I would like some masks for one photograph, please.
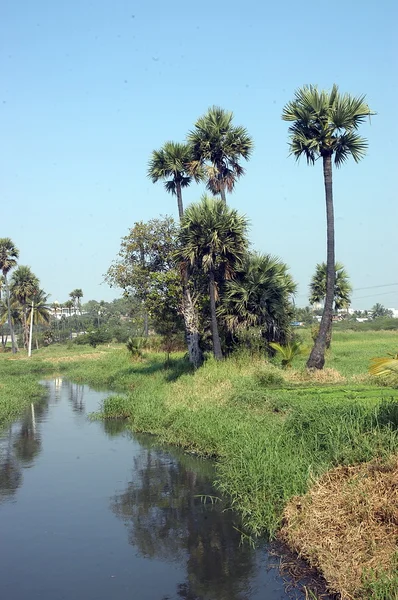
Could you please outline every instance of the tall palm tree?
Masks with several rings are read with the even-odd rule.
[[[19,251],[10,238],[0,238],[0,269],[3,275],[6,293],[8,320],[8,324],[10,332],[12,347],[12,353],[16,353],[18,349],[16,342],[11,314],[11,306],[10,293],[7,276],[11,269],[17,265],[17,260],[19,256]]]
[[[188,187],[193,179],[197,182],[201,180],[203,176],[202,169],[198,166],[192,173],[191,166],[193,158],[191,147],[187,144],[167,142],[159,151],[154,151],[149,162],[148,175],[154,184],[160,180],[165,180],[165,187],[168,192],[176,195],[180,221],[183,217],[184,211],[182,197],[182,189]],[[196,369],[203,363],[203,354],[200,348],[199,339],[199,320],[196,307],[191,292],[186,269],[181,268],[181,275],[183,292],[182,311],[185,325],[189,359]]]
[[[195,124],[194,130],[189,133],[188,140],[192,150],[193,159],[191,166],[193,174],[199,169],[204,171],[207,177],[207,187],[212,194],[219,194],[226,204],[226,190],[231,193],[234,188],[236,181],[244,174],[244,170],[239,161],[243,159],[248,160],[254,147],[252,139],[244,127],[232,125],[233,113],[216,106],[209,108],[207,113],[199,118]]]
[[[351,297],[352,287],[350,283],[348,274],[343,264],[339,262],[335,262],[335,269],[334,302],[334,309],[337,310],[348,308],[351,303]],[[325,262],[316,265],[316,270],[312,278],[310,285],[310,296],[309,300],[310,304],[324,302],[326,294],[327,270],[327,266]]]
[[[75,288],[69,295],[73,301],[74,303],[75,311],[78,311],[81,315],[81,304],[80,300],[83,296],[83,290],[79,288]]]
[[[193,178],[198,182],[202,176],[201,170],[195,170],[194,175],[190,171],[190,165],[193,159],[191,149],[188,144],[178,143],[167,141],[160,150],[153,151],[148,166],[148,176],[154,184],[163,179],[166,192],[176,195],[178,206],[179,218],[183,218],[183,212],[182,189],[189,186]]]
[[[288,271],[288,266],[278,258],[268,254],[254,253],[248,253],[236,271],[234,278],[226,283],[223,300],[218,313],[223,319],[228,329],[232,332],[238,331],[242,327],[246,329],[250,327],[260,328],[263,337],[267,343],[274,342],[285,344],[288,340],[293,312],[292,298],[296,291],[296,285]]]
[[[348,94],[341,95],[336,84],[331,91],[321,91],[313,84],[297,90],[294,99],[283,108],[282,119],[293,123],[289,128],[291,153],[298,159],[304,155],[308,164],[314,164],[318,158],[322,158],[325,190],[327,226],[327,276],[326,293],[323,313],[319,331],[307,363],[307,367],[322,369],[324,365],[327,336],[332,318],[335,280],[335,254],[332,167],[332,158],[336,167],[340,167],[351,155],[356,163],[366,155],[367,141],[358,135],[357,131],[359,127],[372,113],[363,96],[355,97]]]
[[[200,202],[189,206],[184,214],[179,235],[180,246],[177,252],[177,258],[188,265],[191,269],[195,268],[202,272],[206,273],[208,277],[211,315],[211,325],[213,344],[213,352],[216,359],[222,359],[223,355],[221,347],[216,311],[218,296],[216,279],[221,282],[232,278],[238,266],[246,253],[248,242],[247,238],[248,220],[234,209],[231,209],[221,200],[204,196]]]
[[[10,294],[14,302],[19,305],[21,312],[21,319],[23,328],[24,340],[24,347],[27,348],[29,343],[29,327],[27,319],[28,305],[32,303],[32,299],[35,297],[39,290],[39,280],[34,274],[28,266],[20,265],[12,274],[10,285]]]

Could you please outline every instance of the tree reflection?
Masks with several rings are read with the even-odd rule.
[[[178,596],[187,600],[197,600],[201,598],[223,600],[234,600],[245,597],[245,590],[254,568],[254,554],[250,547],[240,547],[240,535],[234,527],[232,512],[223,512],[219,505],[205,506],[198,495],[210,495],[214,493],[208,478],[196,468],[204,463],[189,457],[177,459],[168,454],[152,449],[144,449],[134,461],[133,477],[126,490],[112,499],[112,510],[128,524],[129,543],[136,547],[143,556],[186,564],[187,580],[177,587]]]
[[[68,390],[69,400],[72,406],[74,412],[83,413],[85,412],[84,391],[84,385],[68,382]]]
[[[21,420],[15,425],[9,427],[7,437],[4,436],[0,441],[0,502],[8,499],[13,496],[22,483],[22,467],[29,467],[41,450],[42,446],[41,441],[40,432],[37,427],[37,420],[41,419],[48,408],[46,403],[33,404],[33,402]]]

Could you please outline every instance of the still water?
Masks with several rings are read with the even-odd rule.
[[[48,390],[47,401],[31,407],[22,418],[0,434],[0,599],[7,600],[284,600],[295,596],[285,594],[285,585],[275,568],[271,568],[265,548],[254,550],[247,545],[240,545],[239,523],[236,516],[219,505],[205,506],[198,495],[215,493],[211,485],[213,464],[171,449],[158,448],[155,438],[131,435],[120,422],[91,422],[87,417],[109,393],[94,391],[87,387],[56,379],[45,383]]]

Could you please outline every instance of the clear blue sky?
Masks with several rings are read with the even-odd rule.
[[[369,154],[358,166],[352,161],[335,174],[335,203],[337,258],[347,266],[355,289],[398,282],[396,250],[397,212],[396,182],[398,126],[395,116],[398,93],[396,28],[398,11],[394,0],[375,2],[350,0],[321,3],[239,1],[191,3],[184,1],[71,0],[67,2],[16,0],[3,3],[0,27],[1,55],[0,237],[11,237],[20,250],[20,263],[30,265],[54,300],[65,301],[73,288],[82,287],[85,301],[92,298],[109,300],[120,294],[100,282],[120,247],[120,239],[134,222],[166,214],[178,215],[175,199],[165,193],[162,184],[154,185],[145,177],[150,152],[169,139],[182,141],[196,119],[214,103],[234,112],[236,124],[244,125],[254,138],[255,150],[245,175],[228,201],[252,219],[251,238],[255,249],[281,256],[288,264],[299,286],[297,304],[306,304],[308,283],[316,263],[325,259],[325,213],[321,164],[309,167],[288,157],[287,124],[279,118],[283,107],[299,86],[309,82],[328,88],[335,82],[352,94],[366,93],[369,105],[378,113],[360,132],[369,139]],[[366,308],[378,301],[389,307],[398,307],[398,285],[354,291],[353,307]],[[203,188],[194,185],[185,195],[185,203],[199,199]]]

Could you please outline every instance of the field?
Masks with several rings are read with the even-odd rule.
[[[37,352],[30,360],[23,356],[0,355],[0,424],[14,415],[29,401],[40,396],[39,379],[56,373],[95,387],[116,390],[121,394],[110,398],[103,404],[101,418],[127,418],[133,430],[157,434],[161,441],[179,445],[192,452],[217,458],[217,486],[226,503],[241,513],[245,537],[277,536],[281,530],[284,538],[326,575],[334,590],[340,592],[342,598],[376,598],[392,600],[390,592],[397,582],[394,551],[383,555],[383,562],[378,563],[377,527],[362,556],[355,558],[364,567],[351,582],[330,571],[330,555],[309,539],[305,548],[300,546],[302,536],[297,517],[297,506],[304,507],[309,524],[314,500],[308,496],[321,482],[327,492],[328,474],[342,468],[340,489],[347,478],[344,469],[377,459],[377,468],[370,469],[369,473],[385,473],[390,486],[397,474],[391,467],[392,457],[398,453],[398,389],[382,386],[367,374],[370,359],[397,350],[398,334],[394,332],[335,332],[325,371],[310,374],[304,369],[305,357],[297,359],[291,370],[281,370],[279,366],[245,354],[236,355],[220,363],[210,359],[194,374],[181,355],[175,355],[166,369],[162,354],[146,354],[142,360],[133,361],[123,346],[110,348],[52,347]],[[349,540],[341,537],[339,549],[343,564],[352,551]],[[324,507],[326,524],[327,511],[333,511],[335,490],[330,492],[331,502]],[[373,499],[369,483],[367,500],[371,509]],[[330,533],[317,531],[317,540]],[[304,332],[304,343],[310,344],[309,334]],[[359,496],[363,499],[364,488],[357,486]],[[391,536],[398,529],[391,526]]]

